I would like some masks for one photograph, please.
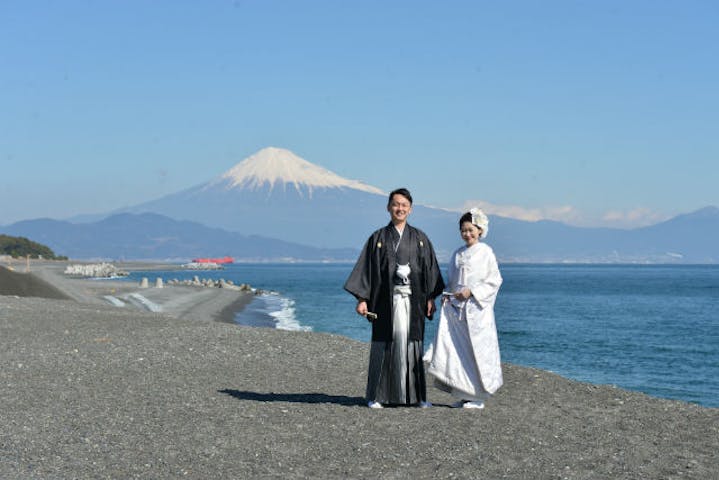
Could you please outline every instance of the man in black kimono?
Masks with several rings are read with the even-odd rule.
[[[356,312],[372,322],[372,337],[366,395],[370,408],[382,408],[382,404],[430,406],[426,397],[426,385],[423,361],[424,318],[432,318],[435,310],[434,299],[441,294],[444,284],[432,245],[423,232],[406,223],[412,207],[412,197],[407,189],[401,188],[390,193],[387,208],[392,220],[388,225],[374,232],[367,241],[353,270],[343,288],[357,298]]]

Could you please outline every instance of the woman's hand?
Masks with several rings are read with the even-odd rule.
[[[458,299],[463,301],[469,299],[471,296],[471,291],[470,289],[465,287],[461,291],[457,292],[454,296]]]

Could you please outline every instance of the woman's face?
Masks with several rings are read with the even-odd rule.
[[[481,229],[476,226],[470,222],[463,222],[460,229],[461,237],[465,242],[467,246],[471,246],[477,243],[480,237],[481,233]]]

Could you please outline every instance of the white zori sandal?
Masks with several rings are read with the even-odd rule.
[[[461,400],[456,402],[451,405],[452,408],[457,408],[478,409],[483,409],[485,405],[482,401],[467,401]]]

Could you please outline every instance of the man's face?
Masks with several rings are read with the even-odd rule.
[[[391,216],[393,223],[400,223],[405,222],[412,209],[411,205],[408,199],[403,196],[399,194],[394,194],[387,208],[387,209]]]

